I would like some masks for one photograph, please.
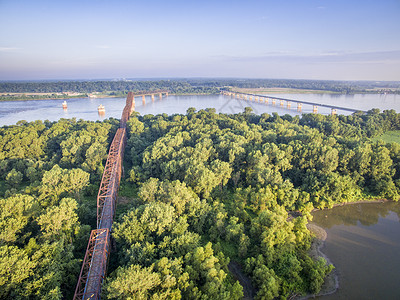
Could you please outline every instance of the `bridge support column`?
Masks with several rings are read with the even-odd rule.
[[[168,97],[168,92],[166,92],[166,97]]]
[[[151,94],[151,99],[153,103],[155,100],[154,94]]]
[[[314,114],[318,113],[318,106],[317,105],[313,105],[313,113],[316,113]]]
[[[280,100],[280,106],[283,107],[284,105],[284,101],[282,100]]]
[[[250,102],[251,100],[252,102],[252,98],[253,99],[251,95],[249,97]]]
[[[287,108],[290,109],[291,107],[291,102],[289,101],[287,101]]]
[[[276,105],[276,100],[274,99],[272,99],[272,105],[276,106],[274,105]]]
[[[268,98],[264,98],[264,101],[267,106],[269,102],[269,99]]]
[[[333,107],[331,110],[331,114],[332,116],[337,114],[337,109],[333,109]]]
[[[159,97],[161,101],[162,98],[162,93],[159,93]]]
[[[145,99],[145,95],[142,95],[142,102],[144,106],[146,103]]]
[[[131,109],[129,115],[131,115],[134,110],[135,112],[135,98],[133,95],[132,100],[132,104]]]
[[[297,111],[300,111],[298,112],[302,111],[302,103],[298,103],[297,106]]]

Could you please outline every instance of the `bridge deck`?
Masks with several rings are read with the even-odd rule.
[[[234,94],[239,94],[243,95],[252,96],[278,100],[282,100],[284,101],[297,103],[304,104],[321,107],[325,107],[327,108],[340,110],[352,112],[367,112],[362,110],[344,107],[319,103],[307,101],[291,99],[276,97],[271,97],[273,96],[254,94],[246,93],[234,92],[230,92]]]
[[[74,299],[100,299],[101,290],[102,284],[106,274],[107,265],[110,248],[110,234],[114,217],[118,191],[121,177],[124,150],[126,142],[126,126],[130,115],[134,109],[134,97],[138,95],[146,95],[158,93],[168,93],[164,91],[141,92],[141,94],[129,92],[127,97],[126,104],[123,110],[119,129],[117,131],[111,144],[101,182],[97,199],[97,230],[92,230],[75,292]]]

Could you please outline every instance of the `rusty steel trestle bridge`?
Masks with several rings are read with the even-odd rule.
[[[110,248],[111,230],[117,202],[118,191],[122,172],[123,156],[127,137],[126,128],[127,122],[131,114],[135,109],[135,96],[142,96],[144,102],[146,95],[150,95],[154,102],[154,95],[158,94],[161,100],[163,94],[168,95],[168,91],[160,90],[155,91],[144,91],[136,93],[129,92],[126,100],[126,104],[123,110],[120,125],[112,141],[102,178],[97,198],[97,229],[91,231],[89,241],[74,295],[74,300],[83,299],[100,299],[102,284],[106,274]]]

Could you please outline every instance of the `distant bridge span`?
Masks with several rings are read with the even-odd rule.
[[[290,109],[292,103],[297,103],[297,111],[302,111],[302,104],[313,106],[313,113],[318,113],[318,107],[323,107],[331,109],[331,114],[336,116],[337,110],[348,111],[353,113],[356,112],[362,112],[366,113],[366,111],[344,107],[332,105],[318,103],[300,100],[289,99],[277,97],[274,97],[266,95],[258,95],[256,94],[237,92],[223,90],[222,93],[224,95],[234,97],[240,99],[252,101],[254,99],[255,102],[265,103],[268,104],[271,100],[272,105],[276,105],[276,101],[279,101],[280,106],[283,107],[286,101],[286,107]]]

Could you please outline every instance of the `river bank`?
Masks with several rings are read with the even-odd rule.
[[[384,203],[390,201],[386,199],[377,199],[373,198],[370,200],[361,200],[352,202],[348,202],[338,203],[334,204],[332,207],[321,209],[316,208],[312,210],[312,212],[321,211],[321,210],[330,209],[337,207],[348,205],[362,204],[367,203]]]
[[[74,94],[62,93],[0,93],[0,102],[13,101],[21,101],[42,100],[62,100],[78,98],[83,98],[88,97],[88,95],[84,93],[85,94],[72,93]]]
[[[321,257],[325,259],[328,264],[334,264],[330,260],[325,254],[322,250],[324,248],[327,237],[327,232],[321,227],[313,223],[308,223],[307,227],[315,236],[312,242],[310,249],[310,256],[314,259],[318,259]],[[301,297],[302,300],[317,296],[322,296],[329,295],[335,293],[339,286],[339,279],[338,272],[335,268],[325,279],[324,283],[321,288],[321,291],[316,295],[311,294]]]
[[[74,95],[65,94],[57,93],[0,93],[0,102],[13,101],[19,101],[42,100],[65,100],[79,98],[97,99],[108,98],[126,98],[128,95],[120,94],[109,94],[95,93],[91,94],[86,93]],[[170,96],[200,96],[215,95],[217,94],[201,93],[169,93]]]

